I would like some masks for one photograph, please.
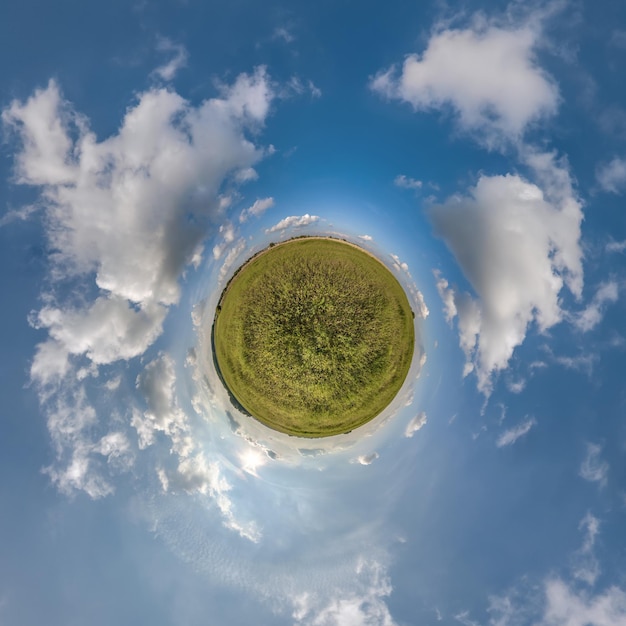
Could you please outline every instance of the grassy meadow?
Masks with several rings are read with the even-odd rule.
[[[241,406],[259,421],[276,430],[301,437],[323,437],[347,432],[371,420],[387,406],[400,389],[410,367],[414,348],[413,314],[405,293],[398,281],[380,261],[356,246],[335,239],[306,237],[271,246],[243,265],[226,287],[218,304],[213,331],[213,348],[222,379]]]

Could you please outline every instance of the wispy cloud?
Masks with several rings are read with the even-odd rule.
[[[598,356],[594,354],[580,354],[582,355],[570,356],[554,356],[553,358],[554,362],[568,369],[570,369],[585,372],[589,377],[592,374],[594,365],[598,360]]]
[[[583,542],[580,548],[574,553],[572,561],[572,573],[575,579],[579,580],[591,586],[595,584],[600,574],[600,564],[594,552],[596,537],[598,536],[600,527],[600,520],[589,512],[585,516],[581,521],[578,528],[584,532]]]
[[[165,81],[170,81],[174,78],[178,71],[187,65],[188,55],[186,48],[182,44],[178,44],[167,38],[159,38],[157,45],[157,50],[163,54],[170,55],[170,59],[164,64],[156,68],[153,73]]]
[[[614,240],[607,243],[605,247],[606,252],[613,253],[623,253],[626,249],[626,240],[620,241],[614,241]]]
[[[578,472],[582,478],[590,482],[597,482],[600,487],[604,487],[608,481],[609,464],[602,457],[602,445],[591,443],[586,443],[586,454]]]
[[[273,35],[273,39],[281,40],[288,44],[294,42],[296,38],[292,31],[288,27],[284,26],[279,26],[274,29]]]
[[[376,562],[362,560],[358,565],[355,573],[359,588],[352,591],[333,594],[325,599],[310,593],[304,593],[294,597],[292,617],[295,621],[294,626],[397,626],[385,601],[391,593],[392,589],[389,578],[383,566]]]
[[[608,163],[600,165],[596,172],[596,176],[598,183],[603,191],[615,194],[619,194],[626,190],[626,159],[616,157]]]
[[[607,305],[616,302],[619,296],[619,287],[617,282],[612,280],[603,283],[599,286],[593,298],[586,308],[573,316],[573,323],[581,331],[586,332],[596,327],[602,320]]]
[[[394,180],[394,185],[398,187],[408,189],[417,190],[421,189],[423,184],[422,181],[409,177],[405,175],[398,175]]]
[[[519,424],[503,432],[497,440],[496,445],[499,448],[511,445],[515,443],[521,438],[528,434],[528,433],[537,423],[535,417],[531,417],[526,419]]]
[[[239,219],[240,223],[246,222],[249,217],[258,217],[264,213],[268,209],[274,206],[275,202],[273,197],[266,197],[268,198],[258,199],[250,206],[243,210],[240,214]]]

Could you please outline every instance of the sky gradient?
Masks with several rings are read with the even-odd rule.
[[[626,477],[624,284],[626,161],[626,8],[619,2],[458,3],[238,2],[35,3],[28,0],[0,8],[0,106],[2,113],[0,264],[3,290],[0,433],[0,625],[79,624],[346,626],[481,625],[626,626]],[[270,243],[299,235],[332,235],[352,241],[375,253],[403,283],[416,314],[417,351],[406,385],[380,418],[351,434],[312,442],[275,433],[235,411],[213,370],[209,328],[221,289],[240,263]]]

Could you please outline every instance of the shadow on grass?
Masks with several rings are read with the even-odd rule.
[[[214,337],[215,329],[215,318],[212,325],[211,334],[211,344],[212,358],[215,369],[220,381],[227,392],[231,403],[235,408],[245,415],[250,417],[254,417],[251,413],[244,408],[234,395],[226,383],[219,366],[216,354]],[[228,414],[229,420],[231,423],[231,427],[234,425],[233,422],[239,427],[239,425],[230,414]]]

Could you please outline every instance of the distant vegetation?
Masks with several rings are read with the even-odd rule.
[[[369,421],[383,410],[398,392],[409,370],[414,348],[413,315],[405,293],[397,280],[382,263],[358,247],[338,240],[319,238],[300,238],[269,247],[244,265],[227,285],[218,304],[213,331],[213,346],[220,376],[239,404],[254,417],[273,429],[301,437],[321,437],[347,432]]]

